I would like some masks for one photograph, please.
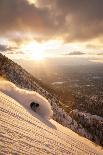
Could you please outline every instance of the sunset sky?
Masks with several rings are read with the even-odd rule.
[[[0,0],[0,52],[1,52],[16,58],[34,58],[40,59],[43,57],[70,56],[95,56],[100,59],[103,55],[103,0]]]

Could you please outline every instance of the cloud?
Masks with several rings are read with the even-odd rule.
[[[29,4],[26,0],[9,0],[11,1],[5,0],[0,0],[0,33],[3,34],[5,33],[19,31],[25,33],[29,32],[29,31],[34,33],[38,33],[40,35],[46,31],[47,34],[48,30],[48,29],[51,25],[52,24],[49,19],[49,15],[48,9],[42,9],[38,8],[34,5],[33,4]]]
[[[72,51],[74,52],[66,53],[66,55],[84,55],[85,53],[78,51]]]
[[[103,45],[102,44],[98,44],[94,43],[95,44],[87,44],[86,47],[91,49],[95,49],[93,48],[98,49],[103,49]]]
[[[92,61],[90,62],[97,63],[103,63],[103,59],[94,59],[89,61]]]
[[[7,46],[3,45],[0,45],[0,52],[6,51],[7,50]]]
[[[0,44],[0,52],[2,52],[6,54],[25,54],[21,51],[17,49],[19,48],[10,46],[4,44]]]
[[[11,54],[9,55],[13,54],[16,55],[14,54],[18,55],[16,54],[20,55],[24,55],[25,54],[21,51],[15,48],[12,49],[7,51],[6,50],[6,54]]]
[[[60,32],[64,38],[67,42],[72,41],[84,41],[95,38],[101,37],[103,34],[103,11],[102,7],[103,5],[103,1],[99,0],[88,0],[84,1],[78,0],[77,1],[73,0],[54,0],[56,1],[52,1],[51,9],[53,13],[54,21],[56,24],[58,28],[57,31],[60,35]],[[45,1],[46,4],[49,8],[51,1],[47,0],[41,1],[43,0],[39,0],[40,4],[41,7]]]
[[[6,45],[0,44],[0,52],[5,52],[14,50],[13,49],[13,47],[10,47]]]
[[[28,1],[24,0],[0,0],[0,34],[3,35],[8,33],[9,32],[17,31],[23,33],[28,34],[30,31],[34,39],[42,40],[46,40],[54,38],[61,38],[65,41],[67,42],[80,41],[85,41],[96,38],[101,39],[101,37],[103,41],[103,8],[102,10],[103,5],[103,1],[101,0],[76,0],[78,1],[72,0],[51,0],[53,1],[47,0],[37,0],[37,3],[31,5]],[[25,34],[24,38],[22,38],[23,40],[26,36]]]
[[[100,52],[96,54],[98,55],[102,56],[101,55],[103,56],[103,52]]]

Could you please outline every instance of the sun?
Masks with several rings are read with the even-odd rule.
[[[44,54],[43,49],[41,45],[42,44],[37,43],[39,42],[34,41],[33,42],[27,43],[23,45],[22,45],[21,49],[25,55],[26,53],[28,55],[32,58],[31,59],[39,61],[44,59]]]
[[[43,53],[39,51],[40,52],[35,52],[32,54],[32,58],[35,60],[39,61],[44,59],[43,54]]]

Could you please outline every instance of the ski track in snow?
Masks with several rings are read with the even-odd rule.
[[[96,146],[86,139],[81,137],[72,131],[64,127],[53,120],[48,121],[42,118],[31,110],[31,111],[26,109],[13,99],[6,95],[2,93],[0,93],[0,155],[7,155],[11,154],[20,155],[44,155],[48,154],[55,155],[70,155],[68,154],[75,155],[103,155],[103,151],[100,146]]]

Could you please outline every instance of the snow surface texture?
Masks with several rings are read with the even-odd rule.
[[[81,137],[69,129],[64,127],[56,122],[52,120],[48,120],[42,119],[42,122],[38,114],[37,116],[35,112],[33,116],[32,113],[27,111],[26,109],[13,99],[6,95],[0,92],[0,154],[3,155],[8,155],[12,154],[19,155],[70,155],[103,155],[103,151],[102,148],[93,144],[88,140],[84,138]]]
[[[30,109],[30,103],[33,102],[39,103],[39,107],[36,110],[36,112],[42,116],[46,119],[50,119],[53,115],[53,110],[52,112],[51,106],[47,99],[42,96],[38,93],[34,91],[30,91],[18,88],[16,85],[8,81],[0,81],[0,91],[1,91],[7,95],[11,97],[17,101],[26,108],[29,109]]]

